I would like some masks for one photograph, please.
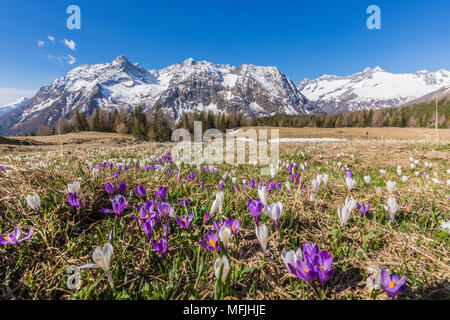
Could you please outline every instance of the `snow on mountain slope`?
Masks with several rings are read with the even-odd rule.
[[[28,101],[29,99],[25,97],[22,97],[12,102],[2,106],[0,106],[0,116],[1,116],[10,112],[20,107]]]
[[[80,66],[70,71],[63,77],[40,89],[38,93],[20,108],[5,117],[0,117],[0,134],[24,134],[36,129],[41,125],[54,125],[60,117],[69,118],[76,108],[82,113],[92,113],[95,108],[100,107],[111,110],[123,108],[130,110],[137,106],[142,106],[145,112],[150,113],[156,106],[160,106],[174,121],[178,120],[185,114],[192,111],[233,112],[242,112],[251,118],[279,113],[292,114],[305,114],[321,111],[300,93],[295,84],[275,67],[244,65],[237,67],[226,65],[219,65],[204,61],[196,62],[190,58],[179,64],[175,64],[160,70],[146,70],[136,63],[132,64],[125,56],[120,56],[110,63]]]
[[[342,77],[330,75],[325,75],[314,80],[304,79],[297,85],[300,91],[309,99],[315,102],[328,113],[334,113],[391,107],[396,107],[418,98],[449,84],[450,86],[450,71],[444,69],[434,72],[430,72],[425,70],[412,73],[395,74],[384,71],[379,66],[373,69],[367,68],[361,72]]]

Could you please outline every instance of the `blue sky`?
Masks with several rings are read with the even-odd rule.
[[[388,72],[412,72],[424,69],[432,71],[449,67],[450,57],[450,1],[435,0],[421,1],[363,1],[269,1],[235,0],[221,1],[212,0],[170,1],[88,1],[0,0],[0,104],[11,101],[14,96],[28,95],[79,65],[109,62],[119,55],[124,55],[148,69],[156,69],[181,62],[190,57],[196,60],[206,60],[216,63],[236,65],[247,63],[262,65],[274,65],[296,82],[306,77],[315,78],[324,74],[346,75],[379,65]],[[66,7],[76,3],[81,9],[81,30],[69,30],[66,26]],[[367,15],[366,10],[370,4],[377,4],[381,10],[381,30],[369,30],[366,26]]]

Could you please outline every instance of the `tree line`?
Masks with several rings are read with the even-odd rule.
[[[298,127],[312,127],[327,128],[350,127],[423,127],[427,128],[434,127],[436,122],[436,103],[434,101],[402,107],[373,110],[369,110],[350,112],[338,114],[321,114],[299,115],[283,115],[279,114],[267,117],[255,118],[250,122],[252,126]],[[439,128],[450,128],[450,100],[445,99],[438,102],[438,115],[437,120]]]
[[[201,121],[203,132],[211,128],[216,128],[222,131],[239,127],[252,126],[297,127],[317,127],[326,128],[349,127],[434,127],[436,122],[436,109],[435,102],[427,102],[404,107],[375,110],[367,110],[336,114],[286,115],[282,114],[250,119],[240,112],[234,113],[192,112],[184,115],[177,123],[173,122],[159,105],[149,114],[144,113],[142,106],[137,106],[130,112],[125,109],[117,110],[110,112],[101,108],[97,108],[92,115],[80,113],[77,108],[68,120],[64,117],[60,118],[55,126],[40,126],[36,135],[52,135],[86,131],[111,132],[122,134],[131,134],[138,140],[163,142],[170,141],[173,130],[179,128],[184,128],[194,133],[194,121]],[[450,128],[450,100],[445,99],[438,102],[438,128]]]

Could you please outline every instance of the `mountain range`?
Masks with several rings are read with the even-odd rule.
[[[314,80],[305,79],[298,83],[297,86],[301,93],[321,107],[327,113],[339,113],[353,111],[394,107],[427,101],[445,95],[450,85],[450,71],[442,69],[435,72],[431,72],[424,70],[411,73],[406,73],[396,74],[387,72],[379,67],[372,68],[367,68],[360,72],[347,76],[324,75]],[[434,92],[437,93],[429,95]]]
[[[336,113],[359,110],[374,109],[404,105],[412,101],[419,101],[448,95],[450,83],[450,72],[444,69],[434,72],[423,71],[407,74],[395,74],[386,72],[379,67],[373,69],[367,68],[361,72],[344,77],[328,75],[312,80],[305,79],[296,84],[275,67],[244,64],[237,67],[187,59],[180,64],[175,64],[159,70],[146,70],[137,63],[131,63],[125,56],[119,56],[110,63],[91,65],[83,65],[75,68],[62,77],[43,87],[33,97],[16,101],[0,108],[0,135],[20,135],[34,131],[41,125],[55,125],[61,117],[69,118],[77,108],[80,113],[92,113],[96,108],[100,107],[111,111],[124,108],[129,111],[140,105],[146,113],[151,113],[158,105],[174,121],[180,120],[184,114],[194,111],[231,112],[241,112],[250,117],[258,117],[276,114],[287,114],[298,115],[316,113]]]

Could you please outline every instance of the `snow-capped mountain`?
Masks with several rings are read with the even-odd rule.
[[[434,72],[430,72],[425,70],[412,73],[396,74],[387,72],[378,67],[374,68],[366,68],[361,72],[346,76],[325,75],[313,80],[305,79],[296,85],[301,92],[309,99],[315,102],[327,113],[334,113],[391,107],[397,107],[419,98],[450,84],[450,71],[444,69]]]
[[[55,80],[50,84],[41,88],[36,95],[21,107],[5,116],[0,118],[0,134],[24,134],[36,129],[41,125],[54,125],[62,116],[69,117],[76,108],[81,113],[92,113],[95,108],[100,107],[110,109],[125,108],[129,110],[137,106],[142,106],[145,112],[149,113],[158,105],[175,121],[190,111],[241,112],[251,117],[256,117],[278,113],[291,114],[306,114],[319,111],[314,104],[309,101],[300,93],[295,84],[275,67],[244,64],[238,67],[227,65],[218,65],[205,61],[196,62],[190,58],[180,64],[176,64],[160,70],[146,70],[136,63],[130,63],[126,57],[120,56],[110,63],[80,66],[70,71],[63,77]]]
[[[10,112],[20,107],[28,101],[29,99],[25,97],[21,97],[14,101],[5,105],[1,106],[0,107],[0,116],[1,116]]]

